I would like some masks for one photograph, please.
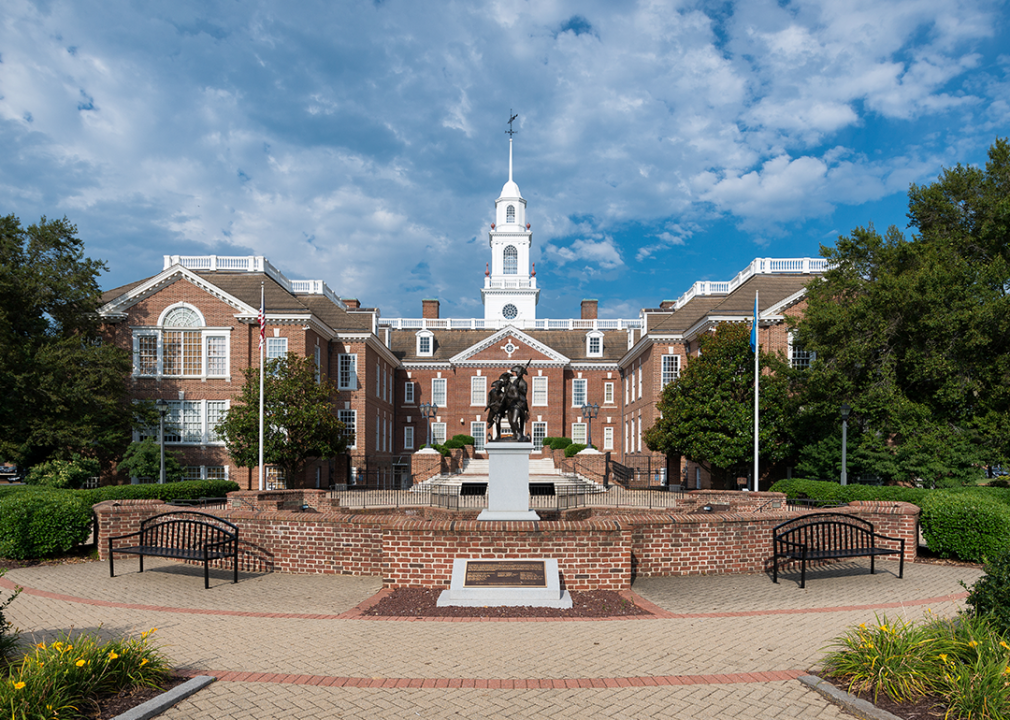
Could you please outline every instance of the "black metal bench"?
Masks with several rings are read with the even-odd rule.
[[[854,516],[840,513],[820,513],[803,516],[777,525],[773,530],[773,581],[777,583],[779,558],[801,561],[801,588],[805,587],[806,562],[869,556],[871,560],[871,574],[875,571],[874,562],[875,556],[900,554],[899,578],[903,577],[905,540],[886,536],[874,532],[872,523]],[[900,543],[900,551],[889,547],[877,547],[877,539]]]
[[[108,538],[110,577],[114,577],[114,552],[138,555],[140,559],[140,572],[144,572],[144,556],[153,556],[190,561],[203,561],[205,588],[209,588],[209,560],[229,558],[233,561],[234,571],[233,584],[238,582],[238,550],[239,528],[232,523],[208,514],[192,511],[176,511],[151,517],[141,522],[140,531]],[[113,547],[113,541],[137,537],[135,544],[117,547]]]

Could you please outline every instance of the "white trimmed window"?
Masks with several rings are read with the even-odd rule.
[[[447,387],[447,378],[433,378],[432,380],[431,403],[441,408],[446,407]]]
[[[338,357],[338,390],[356,390],[358,387],[357,372],[357,354],[340,354]]]
[[[277,360],[286,356],[288,349],[288,338],[271,337],[266,339],[266,362],[268,363],[273,360]]]
[[[588,357],[602,357],[603,353],[603,333],[599,331],[592,331],[586,335],[586,352]]]
[[[435,422],[431,424],[431,428],[433,444],[444,444],[446,441],[446,422]]]
[[[587,431],[588,425],[585,423],[573,423],[572,425],[571,438],[573,443],[583,444],[587,444]]]
[[[413,426],[404,426],[404,434],[403,445],[405,450],[410,450],[414,449],[414,430],[415,430]]]
[[[348,449],[355,449],[357,446],[357,436],[356,438],[357,428],[356,418],[357,410],[342,409],[344,410],[338,410],[338,418],[340,422],[344,424],[344,435],[347,439]]]
[[[538,407],[546,407],[548,404],[548,377],[544,376],[534,376],[532,379],[532,400],[531,405]]]
[[[643,377],[642,364],[639,360],[638,369],[638,399],[641,399],[643,394]]]
[[[611,425],[606,427],[604,427],[603,450],[614,450],[614,429]]]
[[[487,399],[486,380],[486,376],[471,376],[471,394],[470,405],[475,406],[484,407]]]
[[[604,404],[614,404],[614,382],[604,382]]]
[[[547,422],[535,421],[532,424],[532,430],[531,434],[533,446],[533,452],[542,452],[544,438],[547,436]]]
[[[504,249],[504,268],[503,273],[506,275],[516,275],[518,272],[518,251],[514,246],[510,245]]]
[[[662,355],[661,380],[662,388],[679,378],[680,362],[680,355]]]
[[[404,404],[413,404],[415,401],[415,383],[412,381],[406,381],[404,388]]]
[[[432,332],[428,330],[421,330],[416,335],[416,352],[418,356],[432,356],[434,341]]]
[[[572,401],[573,407],[581,407],[587,403],[587,379],[573,379],[572,396]]]
[[[375,394],[377,398],[381,397],[381,378],[380,374],[381,372],[380,363],[376,361],[375,370]]]
[[[314,349],[314,361],[315,369],[314,367],[315,380],[317,384],[321,384],[321,348],[317,345]]]
[[[222,444],[224,440],[217,435],[217,427],[227,414],[230,401],[224,400],[202,400],[180,401],[169,401],[164,423],[165,443],[197,445]],[[134,434],[138,441],[150,437],[157,441],[159,428],[155,428]]]
[[[470,433],[474,440],[474,450],[482,453],[485,449],[485,444],[487,428],[486,423],[479,421],[472,421],[470,424]]]
[[[155,327],[137,328],[133,330],[133,375],[138,376],[225,377],[229,374],[229,340],[230,328],[207,328],[202,316],[194,306],[179,305],[166,310]]]
[[[506,209],[506,223],[515,223],[515,206],[510,204]]]
[[[794,369],[806,370],[816,358],[816,352],[804,350],[803,347],[794,341],[792,333],[790,333],[788,340],[789,355],[791,367]]]

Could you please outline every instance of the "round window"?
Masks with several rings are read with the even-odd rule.
[[[502,313],[503,317],[507,319],[514,319],[517,317],[518,313],[516,306],[510,303],[504,306]]]

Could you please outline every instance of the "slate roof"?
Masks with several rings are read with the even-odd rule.
[[[748,317],[753,313],[754,293],[758,293],[759,311],[763,312],[798,292],[820,275],[798,274],[767,275],[763,274],[753,276],[728,295],[706,296],[696,296],[678,310],[649,314],[648,333],[684,333],[707,316],[741,316]]]
[[[228,294],[258,310],[260,303],[260,288],[263,283],[265,305],[268,314],[311,313],[332,329],[339,331],[371,331],[371,317],[369,313],[349,312],[336,305],[327,296],[312,294],[293,294],[265,273],[214,271],[195,271],[196,275]],[[102,293],[102,304],[108,303],[151,279],[150,277]]]

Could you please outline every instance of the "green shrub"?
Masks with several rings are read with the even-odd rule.
[[[234,481],[218,480],[195,480],[172,483],[107,486],[76,492],[87,501],[90,506],[106,500],[139,499],[157,499],[165,501],[180,499],[195,499],[203,497],[224,497],[227,493],[239,490],[239,486]]]
[[[461,446],[466,445],[471,445],[471,446],[475,444],[475,440],[473,436],[464,434],[457,434],[450,440],[452,441],[461,443],[460,447]]]
[[[551,448],[553,442],[556,438],[549,436],[542,438],[542,447],[547,448]]]
[[[443,447],[444,447],[450,450],[455,449],[460,449],[464,447],[464,443],[454,438],[447,440]]]
[[[13,624],[5,618],[4,611],[14,600],[21,592],[23,588],[17,585],[11,595],[0,603],[0,662],[5,662],[17,646],[19,632],[13,628]],[[0,569],[0,578],[6,573],[6,569]]]
[[[429,444],[423,445],[421,449],[427,448],[431,448],[436,450],[443,456],[447,457],[451,455],[451,449],[445,445],[439,444]]]
[[[91,504],[77,492],[68,491],[26,488],[22,492],[0,495],[0,557],[16,559],[41,558],[68,551],[76,545],[84,543],[90,534],[92,519]]]
[[[100,474],[100,463],[94,458],[83,458],[79,455],[75,454],[71,460],[52,460],[40,463],[32,467],[25,478],[25,484],[48,487],[56,489],[79,489],[87,480]]]
[[[985,565],[985,574],[977,580],[970,589],[962,582],[962,586],[970,590],[965,602],[971,608],[970,615],[987,618],[996,630],[1004,634],[1010,633],[1010,550],[998,554]]]
[[[572,457],[581,451],[587,448],[588,446],[584,444],[576,443],[572,443],[567,445],[564,449],[565,457]]]
[[[562,437],[557,438],[552,438],[551,447],[555,450],[563,450],[573,443],[570,438]]]
[[[953,557],[970,562],[984,562],[999,555],[1010,546],[1010,509],[1003,504],[977,495],[961,495],[934,490],[930,497],[920,505],[922,509],[920,520],[923,536],[930,550],[944,557]]]

